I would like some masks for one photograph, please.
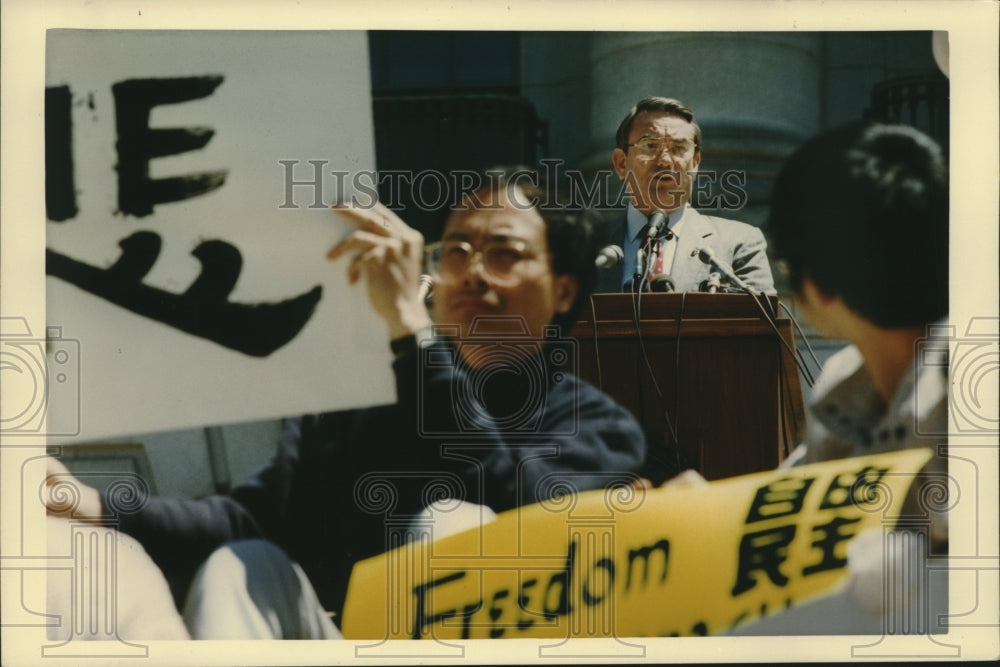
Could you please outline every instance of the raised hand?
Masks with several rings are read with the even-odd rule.
[[[370,207],[356,207],[348,204],[334,206],[336,211],[359,228],[328,252],[328,259],[334,260],[346,255],[352,256],[348,268],[348,283],[354,285],[363,275],[366,279],[369,298],[375,310],[388,323],[391,339],[403,337],[431,324],[429,313],[419,294],[419,283],[424,243],[422,235],[410,227],[393,212],[379,202]]]

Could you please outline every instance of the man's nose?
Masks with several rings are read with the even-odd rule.
[[[666,166],[673,167],[674,163],[672,153],[665,145],[657,154],[656,163],[661,166]]]
[[[484,256],[482,251],[475,251],[469,259],[465,267],[463,275],[463,281],[467,284],[471,285],[476,284],[484,284],[486,281],[486,269]]]

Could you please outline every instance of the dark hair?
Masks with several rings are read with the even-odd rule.
[[[558,196],[560,190],[555,183],[546,182],[542,172],[523,166],[500,166],[484,170],[480,182],[483,186],[475,188],[475,192],[496,191],[507,188],[518,188],[544,220],[546,227],[546,239],[551,258],[551,267],[555,275],[569,275],[577,278],[578,290],[576,298],[568,312],[555,314],[552,324],[559,326],[564,334],[574,324],[581,310],[586,304],[597,283],[598,273],[595,263],[598,254],[607,242],[606,226],[596,212],[578,205],[561,201]]]
[[[701,129],[695,119],[693,111],[681,102],[675,99],[663,97],[648,97],[641,100],[634,106],[630,110],[619,126],[616,135],[616,146],[627,152],[630,132],[635,119],[639,113],[654,111],[664,112],[678,116],[690,123],[694,130],[694,140],[696,153],[700,151],[702,138]]]
[[[798,292],[805,277],[827,294],[841,297],[850,309],[881,328],[897,328],[931,323],[945,316],[948,310],[948,221],[949,199],[946,163],[940,148],[931,138],[908,126],[856,122],[821,134],[804,144],[783,166],[774,185],[769,226],[777,257],[785,261],[793,288]]]

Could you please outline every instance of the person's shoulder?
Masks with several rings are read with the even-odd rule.
[[[700,212],[695,209],[690,210],[695,214],[694,219],[700,222],[714,227],[718,232],[731,235],[738,235],[745,236],[762,234],[760,228],[749,223],[729,218],[721,217]]]
[[[813,395],[816,396],[837,385],[858,372],[863,366],[863,359],[859,350],[855,345],[849,344],[828,357],[823,364],[822,370],[813,388]]]
[[[573,373],[568,371],[557,371],[558,375],[557,379],[560,386],[565,390],[571,390],[577,395],[591,397],[595,398],[599,400],[606,399],[614,401],[612,398],[592,383]]]
[[[831,401],[837,401],[843,399],[843,394],[850,394],[853,389],[865,388],[866,392],[870,390],[870,381],[867,377],[860,352],[856,346],[848,344],[828,357],[822,364],[822,369],[815,381],[811,393],[810,405],[814,411]]]

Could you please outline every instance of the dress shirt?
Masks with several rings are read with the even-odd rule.
[[[637,272],[637,254],[644,240],[643,231],[648,223],[648,218],[629,203],[626,214],[627,226],[627,239],[625,239],[623,265],[623,283],[631,284],[631,277]],[[672,266],[677,245],[677,239],[682,231],[684,216],[687,209],[687,205],[669,214],[667,220],[667,227],[674,234],[672,238],[663,242],[661,249],[663,256],[663,272],[669,274]]]

